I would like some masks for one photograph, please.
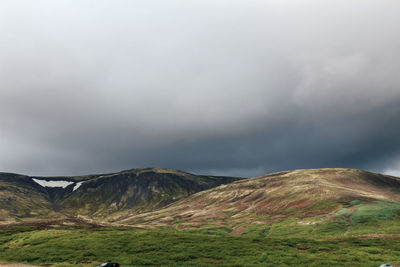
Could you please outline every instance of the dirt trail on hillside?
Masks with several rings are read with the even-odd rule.
[[[23,264],[13,263],[6,263],[0,262],[0,267],[38,267],[40,266],[30,265]]]

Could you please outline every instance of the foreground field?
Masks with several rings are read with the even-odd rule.
[[[173,231],[164,229],[154,230],[146,230],[130,228],[111,228],[91,227],[79,228],[57,227],[42,230],[32,226],[21,226],[0,230],[0,261],[24,263],[45,266],[93,266],[106,261],[117,261],[123,266],[229,266],[351,266],[377,266],[383,263],[400,264],[400,236],[393,234],[389,234],[374,236],[346,236],[325,238],[301,237],[292,237],[272,238],[259,231],[253,231],[241,236],[234,236],[218,231],[201,233],[197,232]]]

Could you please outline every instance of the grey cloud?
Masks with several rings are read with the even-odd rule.
[[[88,1],[43,1],[34,4],[29,1],[1,1],[0,7],[0,169],[37,175],[74,174],[109,171],[148,166],[168,167],[197,172],[253,176],[283,169],[329,167],[352,167],[377,171],[398,170],[400,153],[398,118],[400,114],[400,66],[399,41],[396,35],[400,30],[400,18],[396,11],[400,6],[397,1],[317,1],[313,0],[289,1]]]

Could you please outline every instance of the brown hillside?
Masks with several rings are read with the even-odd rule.
[[[151,226],[174,225],[181,227],[195,227],[211,223],[215,225],[240,225],[244,223],[261,224],[288,217],[303,218],[329,214],[348,204],[351,200],[362,200],[367,202],[376,200],[391,201],[400,201],[400,178],[352,169],[336,169],[321,169],[299,170],[281,172],[250,179],[241,180],[230,184],[224,185],[197,193],[158,211],[129,216],[119,220],[120,223]]]

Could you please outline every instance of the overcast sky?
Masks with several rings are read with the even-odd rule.
[[[101,0],[34,1],[2,0],[0,4],[0,170],[35,175],[71,175],[110,172],[139,167],[167,167],[203,174],[234,175],[250,177],[276,171],[301,168],[348,167],[400,175],[400,0],[145,0],[141,1]]]

